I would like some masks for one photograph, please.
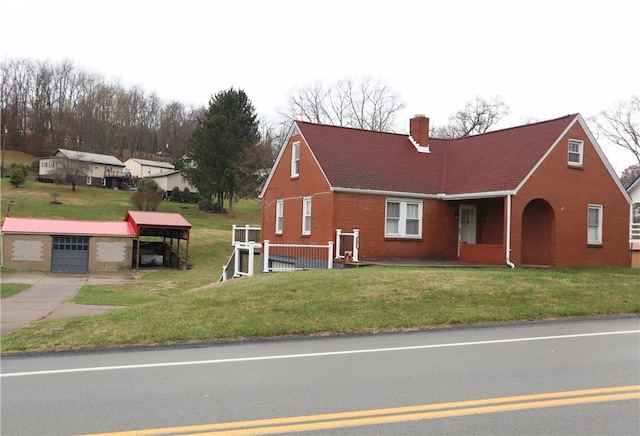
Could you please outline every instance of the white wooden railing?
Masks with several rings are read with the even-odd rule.
[[[234,246],[237,242],[248,243],[252,241],[258,243],[261,241],[261,227],[253,227],[249,225],[242,226],[232,225],[232,241],[231,245]]]
[[[640,223],[631,223],[630,227],[629,238],[631,240],[636,240],[640,239]]]
[[[352,233],[343,232],[342,229],[336,229],[336,259],[345,259],[354,262],[359,262],[359,229],[354,229]]]
[[[234,250],[228,261],[227,265],[223,266],[222,273],[219,281],[225,281],[231,278],[236,278],[244,276],[252,276],[255,269],[255,256],[260,253],[261,244],[250,241],[248,243],[240,242],[234,242]],[[241,263],[243,259],[245,254],[247,259],[246,271],[244,270],[246,266]]]
[[[329,241],[327,245],[276,244],[271,243],[268,239],[263,242],[263,265],[262,272],[288,271],[318,269],[332,269],[334,257],[334,241]]]

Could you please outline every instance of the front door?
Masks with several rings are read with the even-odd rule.
[[[476,244],[476,205],[460,205],[459,210],[459,225],[458,229],[459,233],[459,244],[463,243]],[[459,245],[458,247],[458,257],[459,255]]]

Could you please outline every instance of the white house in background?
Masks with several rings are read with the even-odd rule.
[[[175,166],[169,163],[135,158],[131,158],[124,162],[125,166],[130,173],[132,177],[143,178],[162,173],[170,172],[175,170]]]
[[[638,177],[627,186],[626,189],[634,204],[633,211],[633,216],[634,222],[640,223],[640,174]]]
[[[53,153],[51,157],[40,159],[39,166],[39,178],[44,181],[53,181],[59,176],[56,171],[56,167],[59,163],[60,158],[65,158],[85,162],[87,167],[86,175],[76,177],[75,183],[79,185],[85,184],[88,186],[99,186],[113,188],[121,188],[127,184],[129,177],[124,164],[115,156],[71,150],[59,148]]]
[[[159,188],[163,190],[168,194],[177,186],[182,192],[186,187],[191,193],[197,192],[197,189],[190,184],[180,170],[174,170],[166,172],[154,174],[146,177],[155,181]]]

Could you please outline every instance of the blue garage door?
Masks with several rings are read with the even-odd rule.
[[[89,254],[89,237],[67,236],[54,236],[53,241],[52,260],[51,271],[56,272],[88,272]]]

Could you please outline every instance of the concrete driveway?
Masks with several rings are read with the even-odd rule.
[[[135,283],[135,277],[128,273],[95,275],[55,273],[28,274],[16,273],[4,275],[0,279],[0,283],[21,283],[30,284],[31,287],[15,295],[0,300],[0,308],[1,334],[5,334],[18,329],[39,320],[48,319],[94,315],[118,308],[117,306],[84,305],[69,303],[70,299],[74,297],[84,285],[96,285],[114,283]]]

